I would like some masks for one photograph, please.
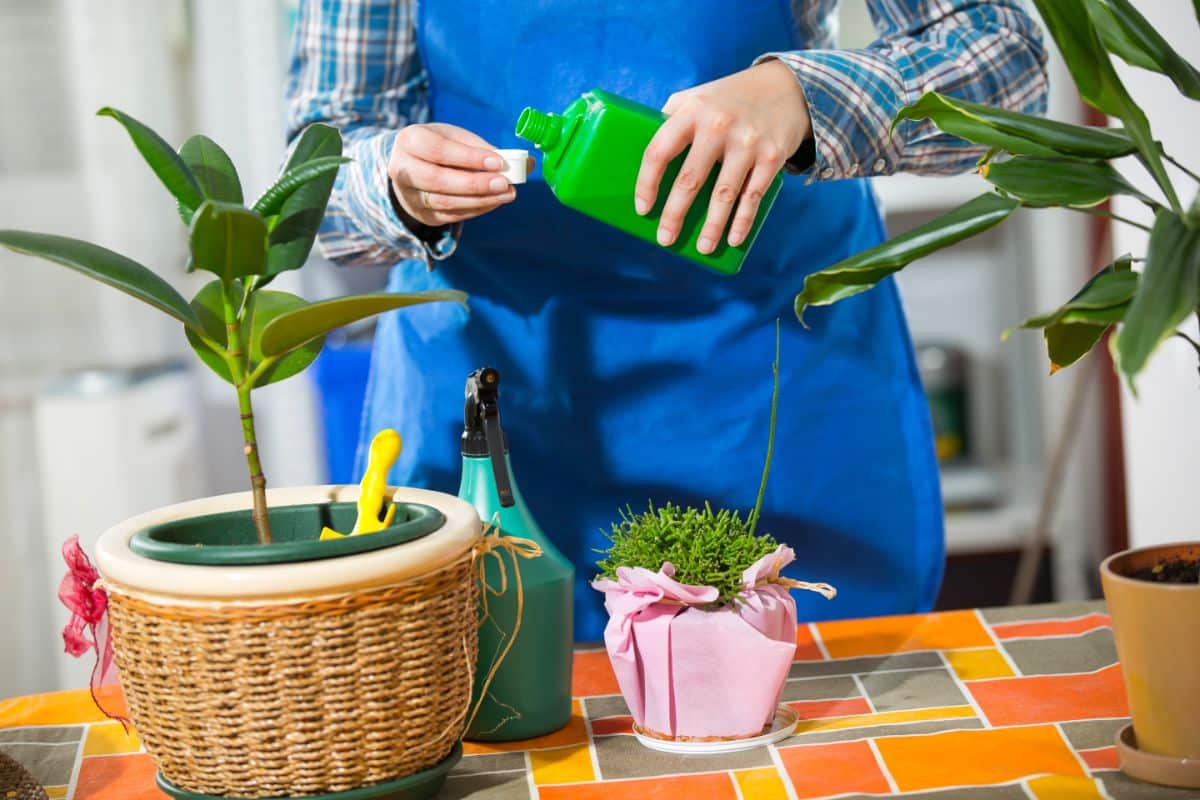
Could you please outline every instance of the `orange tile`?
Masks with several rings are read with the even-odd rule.
[[[992,629],[998,639],[1005,639],[1056,636],[1079,634],[1100,628],[1110,627],[1111,621],[1107,614],[1094,613],[1072,619],[1022,622],[991,625]]]
[[[831,700],[798,701],[785,703],[797,711],[801,720],[814,719],[871,713],[871,709],[865,697]]]
[[[1089,750],[1079,751],[1079,754],[1089,769],[1117,769],[1120,767],[1119,758],[1115,746],[1110,746]]]
[[[693,798],[707,800],[739,800],[729,772],[720,772],[633,780],[605,781],[594,783],[538,787],[538,800],[616,800],[620,798],[636,798],[640,800],[678,800],[682,798]]]
[[[1030,792],[1036,800],[1106,800],[1108,795],[1102,792],[1095,779],[1074,776],[1048,775],[1028,780],[1027,784]]]
[[[796,650],[793,661],[818,661],[823,660],[824,656],[816,642],[810,625],[802,623],[797,627],[796,642]]]
[[[606,650],[578,652],[574,656],[572,679],[572,696],[577,697],[584,697],[619,694],[620,690],[614,675]]]
[[[838,743],[779,748],[778,753],[798,798],[814,798],[853,792],[872,793],[888,793],[889,785],[874,754],[866,740]]]
[[[633,721],[630,715],[604,718],[591,721],[591,727],[593,735],[598,736],[620,734],[633,734],[632,725]]]
[[[992,640],[973,611],[953,611],[928,614],[885,617],[817,623],[816,628],[831,658],[889,654],[898,652],[980,647],[994,645]]]
[[[109,719],[95,704],[87,688],[0,700],[0,727],[15,727],[33,725],[65,725],[107,721]],[[110,713],[128,715],[123,696],[118,685],[102,687],[97,693],[98,699]]]
[[[580,701],[576,698],[572,703],[572,715],[567,725],[555,732],[537,738],[507,742],[463,742],[463,753],[469,755],[556,748],[586,743],[588,740],[586,726],[582,713]]]
[[[925,790],[966,785],[983,785],[1007,782],[1044,773],[1079,776],[1084,774],[1073,753],[1054,726],[1032,726],[1031,727],[952,731],[933,735],[889,737],[874,740],[876,745],[900,792]]]
[[[1092,673],[1024,677],[966,682],[966,686],[989,721],[994,725],[1016,725],[1098,718],[1129,717],[1129,711],[1119,665],[1113,665]]]
[[[774,766],[755,769],[740,770],[733,773],[741,792],[741,796],[747,800],[788,800],[787,792],[780,774]]]
[[[139,754],[85,757],[81,763],[74,799],[79,800],[111,800],[116,797],[125,800],[170,800],[155,786],[155,767],[147,754]]]

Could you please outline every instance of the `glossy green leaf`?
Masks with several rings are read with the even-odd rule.
[[[190,327],[199,327],[199,322],[185,299],[168,283],[148,268],[124,256],[99,246],[79,240],[54,235],[14,230],[0,230],[0,244],[16,252],[42,258],[70,268],[145,302],[166,313]]]
[[[134,118],[114,108],[104,107],[96,113],[100,116],[110,116],[123,126],[131,138],[136,148],[166,188],[185,209],[196,209],[203,200],[203,193],[195,177],[178,153],[153,130]]]
[[[881,280],[915,260],[982,232],[1002,222],[1021,204],[1017,201],[989,192],[972,200],[940,217],[892,239],[808,276],[801,291],[795,299],[795,312],[802,323],[805,309],[810,305],[823,306],[868,290]]]
[[[266,266],[268,234],[265,220],[258,214],[240,206],[206,200],[197,209],[193,218],[190,233],[191,260],[189,269],[200,269],[214,273],[226,284],[238,278],[262,273]]]
[[[1062,155],[1100,159],[1115,158],[1136,152],[1136,145],[1123,130],[1069,124],[953,98],[933,92],[927,92],[915,103],[901,109],[896,118],[897,122],[904,119],[929,119],[941,130],[972,142],[1019,155],[1051,156]]]
[[[1045,329],[1044,336],[1048,355],[1051,363],[1050,374],[1055,374],[1060,370],[1072,365],[1085,355],[1099,342],[1111,325],[1107,323],[1100,324],[1060,322]]]
[[[261,346],[262,333],[268,325],[284,315],[294,313],[311,305],[303,299],[288,293],[262,289],[252,294],[247,314],[247,323],[250,327],[249,343],[250,371],[254,370],[262,361],[264,357]],[[256,387],[280,381],[301,372],[315,360],[324,345],[325,339],[323,335],[312,339],[280,356],[276,362],[254,382]]]
[[[253,209],[265,217],[277,215],[288,197],[301,186],[316,178],[336,172],[342,164],[349,162],[348,158],[337,156],[324,156],[308,161],[286,170],[268,190],[255,202]]]
[[[1131,97],[1117,75],[1107,52],[1090,20],[1084,0],[1033,0],[1045,24],[1061,51],[1082,98],[1097,109],[1122,120],[1131,138],[1137,145],[1139,154],[1167,199],[1172,209],[1179,213],[1180,203],[1166,172],[1157,142],[1153,138],[1147,118]]]
[[[452,289],[411,294],[381,293],[346,297],[323,301],[277,317],[263,329],[259,345],[263,356],[272,356],[287,352],[335,329],[374,315],[399,308],[428,302],[451,301],[466,305],[467,294]]]
[[[980,167],[980,174],[1000,190],[1030,206],[1050,206],[1089,207],[1097,205],[1117,194],[1131,195],[1149,203],[1154,201],[1134,188],[1107,162],[1060,158],[1018,157],[1002,161],[995,161]]]
[[[206,136],[196,135],[188,139],[180,149],[180,156],[195,177],[206,199],[241,205],[243,201],[243,192],[236,169],[231,159],[220,146]]]
[[[281,272],[301,268],[307,260],[325,212],[326,206],[336,178],[336,172],[330,172],[307,182],[295,189],[284,201],[271,232],[268,262],[264,280],[259,285]],[[316,159],[341,156],[342,140],[340,132],[331,126],[317,123],[306,128],[300,136],[285,167],[285,172]]]
[[[1154,26],[1127,0],[1086,0],[1091,17],[1106,48],[1129,64],[1167,75],[1184,95],[1192,99],[1200,99],[1200,72],[1187,61],[1162,37]]]
[[[225,290],[221,281],[215,280],[205,285],[191,301],[190,305],[200,322],[201,328],[208,337],[223,347],[227,347],[227,332],[224,314],[223,296]],[[229,368],[223,355],[214,350],[192,331],[187,330],[187,339],[190,346],[203,363],[222,379],[229,383],[233,383]]]
[[[1115,345],[1118,367],[1133,388],[1133,379],[1143,369],[1152,353],[1163,340],[1172,335],[1185,318],[1200,307],[1200,231],[1188,227],[1179,216],[1164,210],[1158,214],[1150,236],[1146,263],[1142,272],[1138,290],[1125,317],[1124,324],[1117,335]]]

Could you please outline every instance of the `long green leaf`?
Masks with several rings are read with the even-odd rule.
[[[136,119],[114,108],[105,107],[98,110],[97,115],[111,117],[123,126],[141,155],[166,188],[184,208],[196,209],[203,200],[203,193],[195,177],[178,153],[153,130]]]
[[[335,329],[374,315],[399,308],[428,302],[451,301],[466,305],[467,295],[451,289],[412,294],[399,294],[383,293],[344,297],[315,303],[304,308],[280,315],[264,327],[258,345],[264,357],[274,356],[291,351]]]
[[[979,104],[928,91],[914,103],[901,109],[896,118],[897,123],[903,119],[929,119],[942,130],[975,143],[1003,149],[1013,154],[1044,156],[1066,155],[1084,158],[1108,159],[1127,155],[1136,151],[1136,146],[1124,130],[1075,125]]]
[[[190,268],[206,270],[215,274],[227,285],[237,278],[260,274],[265,270],[268,239],[266,222],[259,214],[240,206],[206,200],[197,209],[193,218],[190,233],[191,259]]]
[[[1143,369],[1152,353],[1163,340],[1172,335],[1185,318],[1200,306],[1200,231],[1189,228],[1179,216],[1164,210],[1158,214],[1150,236],[1147,260],[1135,296],[1114,343],[1118,366],[1133,389],[1135,376]]]
[[[127,257],[91,243],[55,235],[13,230],[0,230],[0,244],[16,252],[41,258],[60,264],[119,290],[163,311],[191,328],[200,328],[199,321],[187,302],[172,286],[151,270]]]
[[[326,206],[336,178],[336,172],[329,172],[300,186],[285,199],[271,233],[266,279],[258,282],[260,286],[280,272],[301,268],[308,258],[325,212]],[[341,156],[342,140],[340,132],[333,127],[318,123],[306,128],[300,136],[285,167],[285,172],[316,159]]]
[[[982,232],[1002,222],[1021,204],[1017,201],[990,192],[979,196],[939,218],[806,277],[803,289],[795,298],[795,313],[802,323],[805,309],[810,305],[823,306],[868,290],[881,280],[917,259]]]
[[[980,167],[980,174],[997,188],[1031,206],[1092,207],[1117,194],[1130,195],[1152,205],[1154,201],[1134,188],[1107,162],[1060,158],[1017,157],[1003,161],[993,161]]]
[[[250,325],[249,346],[250,371],[256,369],[264,358],[261,346],[262,333],[268,325],[284,315],[294,313],[311,305],[306,300],[288,293],[263,289],[252,294],[246,324]],[[255,386],[259,387],[280,381],[303,371],[317,358],[326,340],[323,335],[312,339],[278,357],[277,361],[255,381]]]
[[[1089,12],[1104,45],[1107,49],[1130,64],[1165,75],[1173,81],[1182,94],[1192,99],[1200,99],[1200,72],[1178,53],[1128,0],[1086,0]]]
[[[188,139],[180,149],[180,156],[192,172],[207,199],[240,205],[243,201],[243,192],[235,166],[226,152],[210,138],[202,135],[195,135]]]
[[[1137,147],[1141,158],[1164,193],[1172,209],[1179,214],[1181,209],[1178,197],[1165,169],[1158,146],[1153,137],[1146,115],[1133,100],[1120,80],[1090,18],[1084,0],[1033,0],[1043,20],[1062,53],[1082,98],[1099,110],[1121,119]]]
[[[313,159],[289,169],[255,202],[253,209],[265,217],[273,216],[279,213],[285,201],[299,187],[314,179],[337,171],[342,164],[349,162],[349,158],[337,156],[327,156]]]

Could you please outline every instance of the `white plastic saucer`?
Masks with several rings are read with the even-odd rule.
[[[775,743],[789,737],[797,726],[799,719],[797,712],[786,705],[781,705],[777,708],[771,729],[765,733],[752,737],[737,739],[709,741],[683,741],[667,740],[649,736],[641,732],[636,725],[632,728],[637,739],[644,747],[659,751],[680,754],[717,754],[743,751]]]

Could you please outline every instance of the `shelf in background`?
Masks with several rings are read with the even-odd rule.
[[[988,185],[974,173],[951,176],[922,176],[907,174],[900,174],[872,179],[872,184],[886,214],[913,213],[928,213],[948,210],[964,203],[987,190]]]
[[[1035,525],[1040,498],[1037,481],[1031,475],[1020,479],[1011,476],[1013,471],[981,466],[946,466],[942,473],[943,500],[947,510],[945,516],[946,553],[952,555],[1018,549],[1023,546]]]

